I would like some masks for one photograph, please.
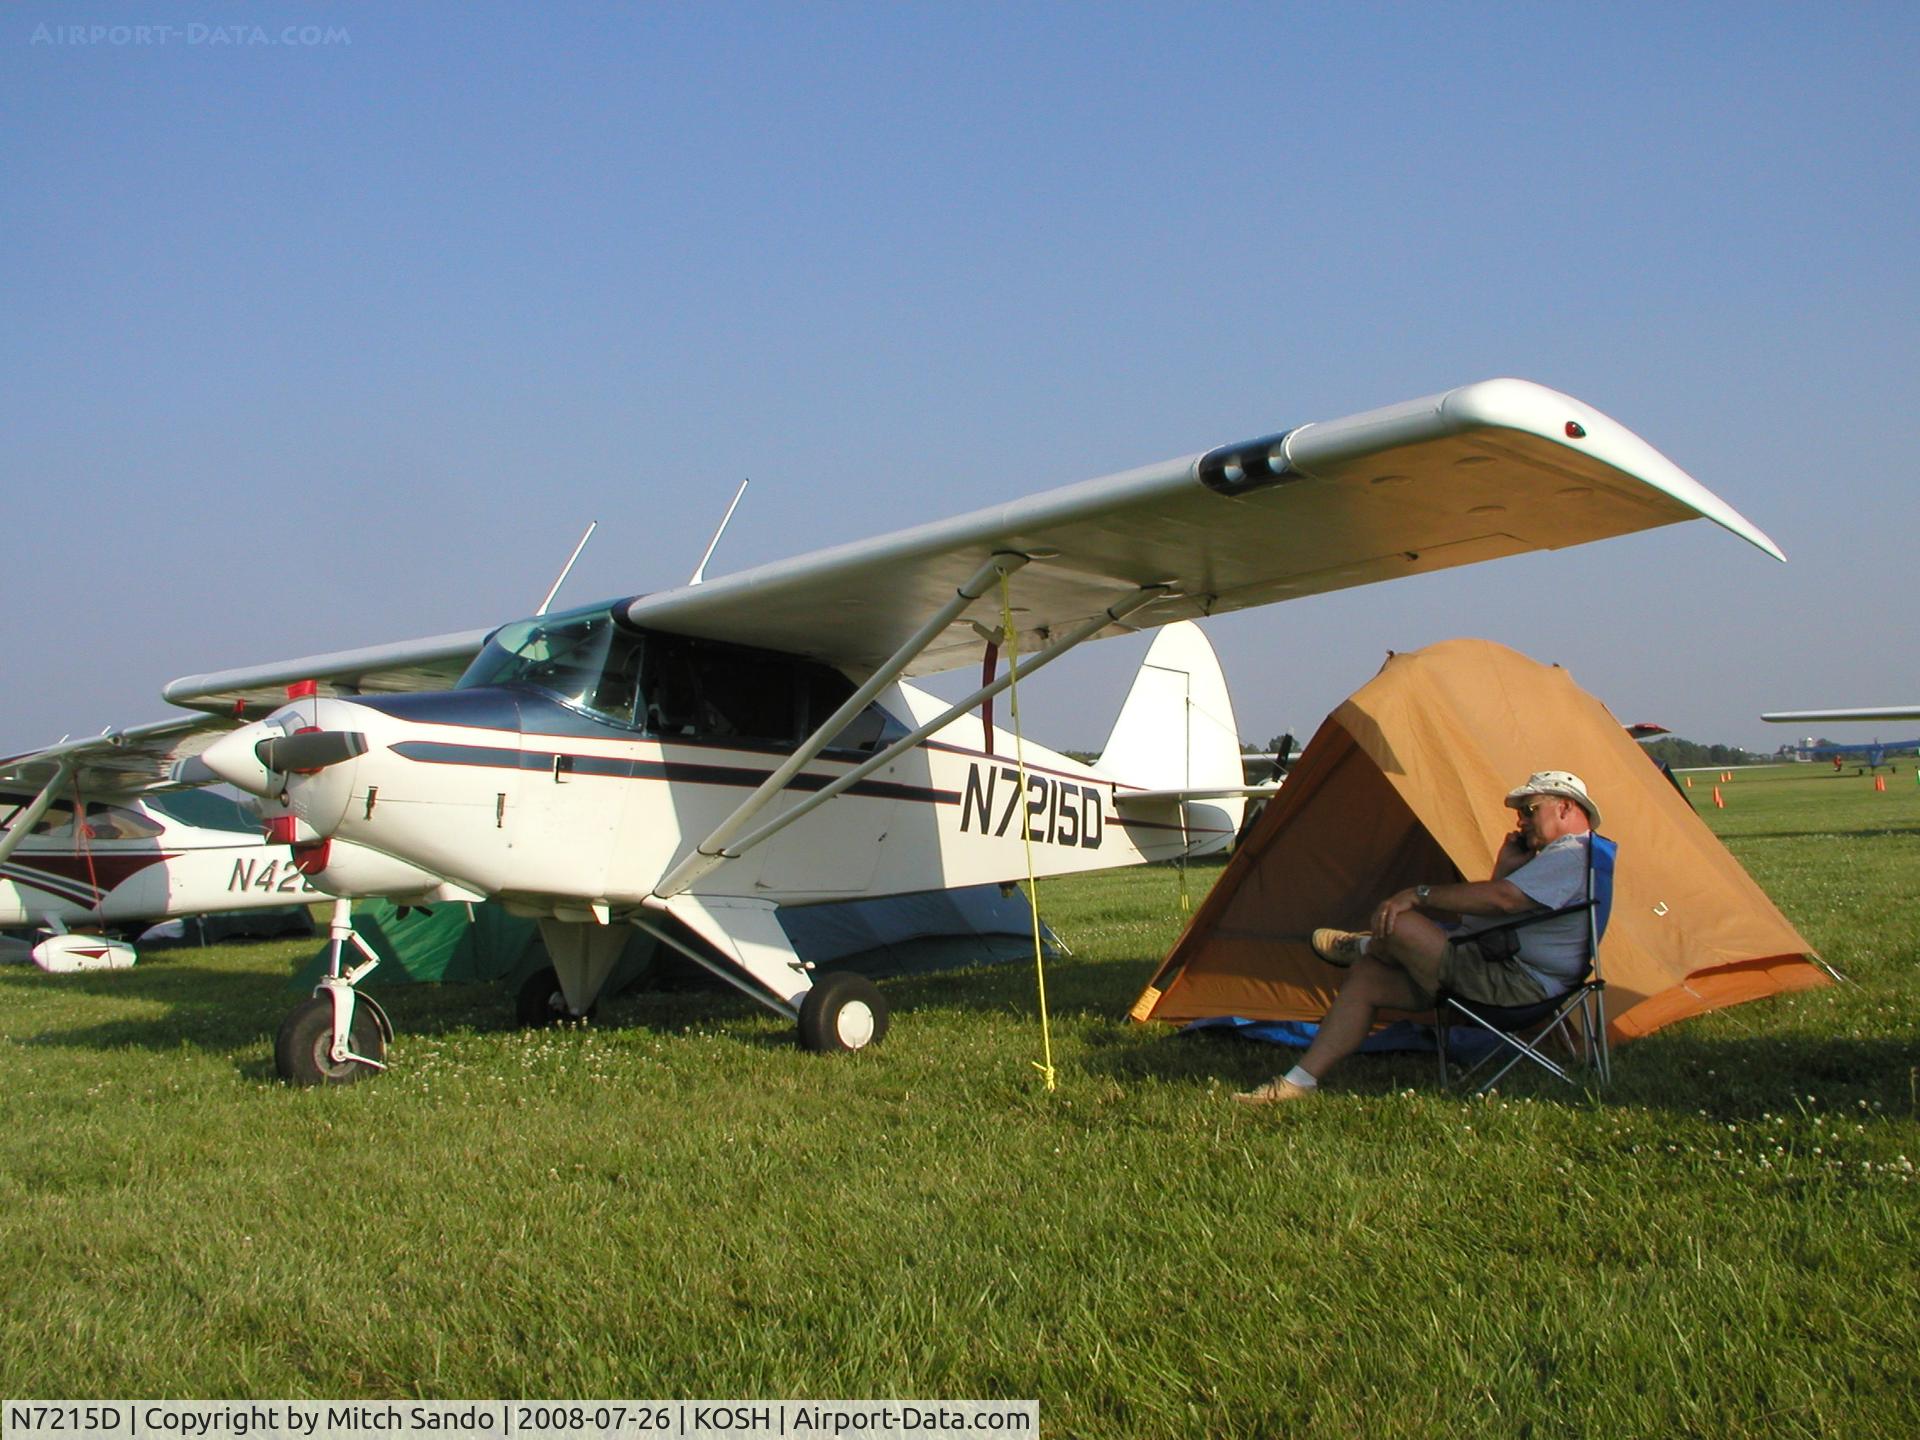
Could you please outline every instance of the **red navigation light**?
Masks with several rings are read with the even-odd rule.
[[[1584,427],[1577,421],[1569,420],[1565,425],[1565,434],[1572,439],[1581,439],[1586,437],[1587,433]]]

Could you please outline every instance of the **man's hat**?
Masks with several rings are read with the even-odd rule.
[[[1602,822],[1598,807],[1589,796],[1585,783],[1579,776],[1567,771],[1551,770],[1532,773],[1524,784],[1508,793],[1505,804],[1514,809],[1527,797],[1541,795],[1571,800],[1579,805],[1588,816],[1592,825],[1597,828]]]

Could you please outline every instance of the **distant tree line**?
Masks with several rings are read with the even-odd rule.
[[[1649,755],[1675,769],[1756,763],[1768,758],[1735,746],[1719,744],[1706,745],[1676,736],[1662,736],[1641,743]]]

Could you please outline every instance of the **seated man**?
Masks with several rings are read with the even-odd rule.
[[[1331,964],[1350,968],[1310,1047],[1292,1070],[1234,1098],[1255,1105],[1309,1098],[1330,1069],[1364,1043],[1379,1009],[1425,1012],[1443,987],[1467,999],[1505,1007],[1530,1004],[1564,992],[1583,979],[1588,967],[1586,914],[1575,913],[1475,941],[1474,931],[1534,910],[1562,908],[1586,895],[1587,837],[1601,820],[1581,778],[1567,771],[1541,771],[1506,796],[1506,805],[1519,813],[1519,827],[1504,839],[1491,880],[1412,886],[1386,898],[1374,910],[1371,933],[1319,928],[1312,935],[1313,950]],[[1448,929],[1426,911],[1463,916],[1459,929]]]

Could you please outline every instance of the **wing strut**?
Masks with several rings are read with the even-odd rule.
[[[680,892],[721,860],[724,847],[887,686],[891,685],[935,638],[998,580],[1030,563],[1027,556],[1011,553],[995,553],[926,622],[779,766],[673,871],[653,891],[661,899]]]
[[[0,863],[4,863],[44,815],[73,773],[73,760],[67,756],[57,761],[54,775],[31,803],[22,811],[14,816],[4,835],[0,835]],[[76,828],[81,817],[76,816]]]
[[[973,710],[1014,683],[1012,670],[958,702],[736,842],[735,838],[805,764],[815,757],[857,710],[853,707],[891,683],[970,601],[979,597],[1006,563],[1010,572],[1029,562],[1027,556],[1002,554],[987,563],[943,610],[939,626],[930,622],[837,712],[730,817],[655,886],[654,895],[664,899],[682,892],[725,861],[743,854],[918,745],[932,733]],[[1129,614],[1169,594],[1166,585],[1139,588],[1034,655],[1019,670],[1025,678]]]

